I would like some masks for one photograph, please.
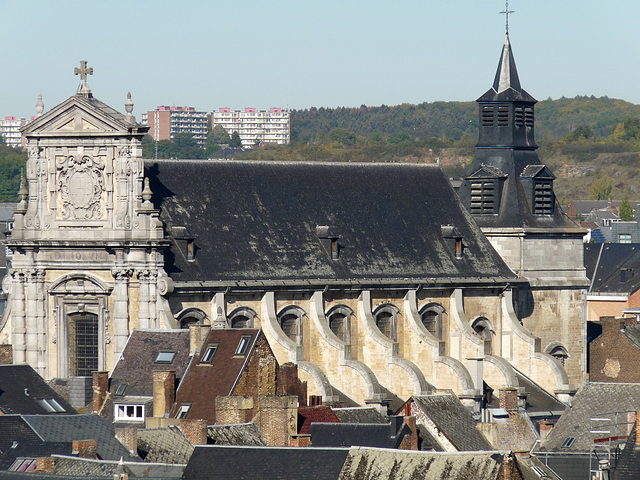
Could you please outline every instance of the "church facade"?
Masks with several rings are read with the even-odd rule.
[[[191,328],[195,340],[208,328],[261,328],[279,362],[295,362],[310,394],[322,396],[325,403],[399,405],[409,396],[449,388],[477,410],[500,386],[516,387],[524,403],[531,381],[566,401],[584,376],[581,309],[584,274],[576,265],[583,248],[573,249],[577,232],[567,223],[554,198],[538,218],[544,225],[482,224],[483,219],[503,218],[504,207],[529,179],[550,183],[551,173],[539,163],[530,143],[524,168],[491,164],[495,152],[474,165],[458,197],[438,167],[431,165],[161,160],[141,159],[141,138],[147,131],[134,120],[130,97],[122,114],[94,98],[84,77],[77,93],[24,128],[28,144],[27,183],[22,190],[9,247],[13,253],[12,269],[3,286],[10,300],[0,327],[0,342],[13,344],[14,363],[30,363],[44,378],[84,376],[95,370],[112,370],[130,334],[136,328]],[[467,191],[486,181],[502,192],[499,207],[481,198],[481,216]],[[531,262],[543,248],[558,249],[565,256],[547,265]],[[525,209],[525,193],[510,210]],[[479,147],[494,135],[481,130]],[[514,100],[497,98],[496,111]],[[527,123],[528,141],[533,142],[533,127]]]

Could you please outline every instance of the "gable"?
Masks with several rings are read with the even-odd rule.
[[[544,165],[528,165],[523,171],[520,178],[526,179],[549,180],[553,180],[557,177]]]
[[[498,168],[491,166],[482,164],[479,168],[475,170],[472,174],[467,177],[467,179],[487,179],[502,178],[506,178],[507,176],[503,171]]]
[[[76,94],[25,126],[22,131],[24,136],[44,136],[49,137],[75,135],[101,135],[127,134],[132,125],[124,114],[120,113],[95,98],[85,98]]]

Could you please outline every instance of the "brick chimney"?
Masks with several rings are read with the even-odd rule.
[[[193,355],[197,351],[201,349],[202,345],[205,340],[211,329],[210,325],[194,324],[189,325],[190,337],[190,354]]]
[[[180,419],[179,427],[182,431],[187,439],[194,445],[207,445],[207,431],[208,433],[207,422],[205,419]]]
[[[175,371],[153,371],[153,417],[162,417],[169,412],[175,400],[175,389],[176,375]]]
[[[109,381],[108,372],[100,372],[96,371],[98,372],[93,372],[93,382],[92,386],[93,390],[93,413],[100,413],[104,404],[108,392],[109,386]]]
[[[72,455],[76,455],[80,458],[93,459],[97,459],[97,440],[93,439],[88,439],[84,440],[74,440],[72,443]]]
[[[553,422],[549,420],[545,419],[538,421],[539,424],[540,436],[541,441],[544,441],[548,436],[554,426]]]
[[[128,451],[134,455],[137,455],[138,440],[137,433],[138,428],[135,426],[128,426],[124,427],[115,427],[115,436],[118,441],[123,444]]]
[[[636,434],[635,443],[636,447],[640,447],[640,410],[636,411],[636,419],[635,423],[636,429]]]
[[[254,405],[254,401],[253,397],[235,396],[219,396],[215,398],[216,424],[224,425],[245,423],[250,422],[253,417]]]
[[[298,400],[297,396],[260,396],[259,401],[260,413],[258,425],[265,441],[268,446],[289,446],[291,437],[297,434],[297,417]]]
[[[409,450],[418,450],[418,437],[416,417],[414,416],[403,416],[403,423],[407,425],[411,431],[410,433],[403,438],[401,443],[398,449]]]
[[[518,392],[517,388],[513,387],[504,387],[499,389],[499,407],[505,410],[509,413],[516,413],[518,410]]]

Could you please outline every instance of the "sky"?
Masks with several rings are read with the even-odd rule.
[[[329,107],[475,100],[492,85],[505,35],[505,0],[268,0],[0,0],[0,40],[2,47],[0,83],[0,116],[34,116],[37,94],[42,93],[46,111],[75,93],[80,80],[73,70],[84,59],[95,70],[88,83],[95,97],[123,112],[127,93],[131,91],[135,117],[160,105],[191,106],[203,112],[223,107],[292,108]],[[640,0],[621,0],[610,4],[601,0],[510,0],[510,35],[522,87],[539,100],[580,95],[608,96],[640,104]]]

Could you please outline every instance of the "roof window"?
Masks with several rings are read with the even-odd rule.
[[[212,360],[216,352],[218,345],[219,344],[212,344],[208,345],[204,353],[201,358],[200,363],[210,363]]]
[[[575,441],[575,437],[567,437],[563,443],[562,442],[561,448],[569,448],[573,445]]]
[[[243,335],[240,340],[237,348],[235,354],[238,355],[244,355],[246,352],[250,342],[251,336],[249,335]]]
[[[49,413],[63,413],[67,411],[54,399],[50,398],[46,399],[38,399],[39,404]]]
[[[169,364],[173,361],[176,352],[172,351],[162,351],[158,353],[154,362],[157,363]]]

